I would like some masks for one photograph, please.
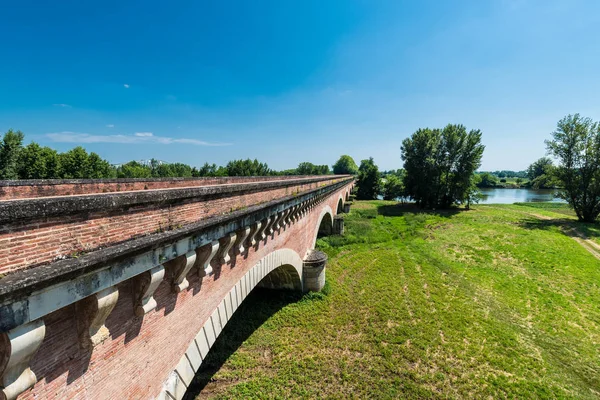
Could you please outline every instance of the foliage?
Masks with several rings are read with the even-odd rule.
[[[446,208],[466,200],[471,186],[472,175],[480,165],[484,147],[481,143],[481,131],[475,129],[468,132],[463,125],[449,125],[442,129],[419,129],[411,137],[404,140],[401,148],[406,174],[404,181],[406,193],[422,208]]]
[[[492,188],[498,186],[498,178],[494,175],[488,172],[483,172],[478,174],[479,178],[477,182],[477,186],[483,188]]]
[[[402,179],[395,175],[390,174],[386,176],[385,182],[383,185],[383,196],[384,200],[394,200],[399,198],[404,197],[404,185]]]
[[[358,178],[357,183],[358,189],[357,194],[357,198],[363,200],[369,200],[376,199],[381,191],[381,177],[378,168],[375,164],[372,157],[362,161],[358,171]]]
[[[228,162],[225,168],[227,173],[225,174],[228,176],[263,176],[272,175],[273,171],[270,169],[266,163],[262,163],[255,159],[253,160],[247,159],[245,160],[235,160]]]
[[[108,162],[102,159],[95,153],[88,154],[82,146],[78,146],[64,153],[60,153],[58,156],[61,174],[61,178],[68,179],[80,179],[103,178],[109,178],[114,176],[113,170]]]
[[[358,167],[352,157],[348,155],[342,155],[336,162],[333,166],[333,174],[347,174],[356,175],[358,172]]]
[[[331,173],[328,165],[315,165],[309,162],[301,162],[295,171],[295,175],[326,175]]]
[[[38,143],[32,142],[20,151],[18,159],[18,168],[17,170],[19,179],[55,179],[60,177],[60,166],[58,158],[58,154],[55,150],[48,147],[41,147]]]
[[[197,177],[226,176],[227,172],[224,167],[218,167],[215,163],[211,164],[205,163],[202,167],[198,169],[194,168],[192,170],[192,176]]]
[[[552,134],[552,140],[546,140],[548,152],[558,160],[559,164],[556,168],[555,175],[561,183],[563,189],[559,192],[559,196],[567,201],[574,209],[580,221],[591,222],[595,221],[600,211],[600,124],[589,118],[585,118],[577,114],[567,116],[559,121],[556,129]]]
[[[18,179],[18,158],[22,148],[22,143],[25,135],[20,131],[14,131],[10,128],[4,135],[0,143],[0,179]]]
[[[542,157],[530,165],[527,170],[527,174],[530,181],[530,186],[536,189],[543,188],[555,188],[559,183],[555,176],[555,168],[551,159],[547,157]]]
[[[140,163],[136,161],[130,161],[130,162],[123,164],[117,168],[117,178],[150,178],[152,175],[152,170],[147,166]]]
[[[496,171],[490,172],[491,174],[496,176],[499,178],[526,178],[527,176],[527,171],[518,171],[506,170],[502,170],[500,171]]]

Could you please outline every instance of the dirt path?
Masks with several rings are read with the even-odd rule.
[[[587,237],[584,233],[580,231],[574,226],[561,226],[560,228],[564,234],[570,237],[578,243],[596,258],[600,260],[600,245],[596,243]],[[549,221],[555,219],[548,216],[526,211],[519,210],[515,210],[511,209],[511,211],[514,211],[518,213],[534,217],[541,220]],[[498,208],[496,207],[489,207],[492,208]]]

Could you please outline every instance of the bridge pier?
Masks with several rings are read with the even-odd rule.
[[[303,262],[303,286],[304,292],[313,291],[318,292],[322,290],[325,284],[325,274],[327,259],[327,254],[317,250],[312,250]]]

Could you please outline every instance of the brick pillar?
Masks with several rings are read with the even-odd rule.
[[[304,261],[303,266],[303,287],[305,292],[312,291],[321,291],[325,283],[325,274],[327,259],[327,255],[319,250],[312,250],[311,252]]]
[[[335,218],[334,216],[333,227],[333,234],[343,235],[344,233],[344,220],[343,216],[336,216]]]

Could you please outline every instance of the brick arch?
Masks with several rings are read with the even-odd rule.
[[[263,258],[249,270],[229,292],[220,303],[193,340],[175,368],[171,373],[163,385],[163,389],[157,399],[164,400],[182,399],[196,372],[206,357],[210,349],[235,311],[255,286],[274,288],[286,288],[302,290],[302,281],[303,261],[294,250],[285,248],[274,251]]]
[[[340,196],[337,203],[336,215],[343,213],[344,207],[344,197],[345,196],[341,195]]]
[[[346,191],[345,196],[345,200],[348,201],[349,199],[349,191]]]
[[[313,237],[314,238],[312,242],[311,249],[314,249],[320,231],[322,231],[324,227],[330,235],[333,231],[333,219],[334,213],[329,205],[325,205],[322,210],[318,219],[318,223],[317,223]]]

